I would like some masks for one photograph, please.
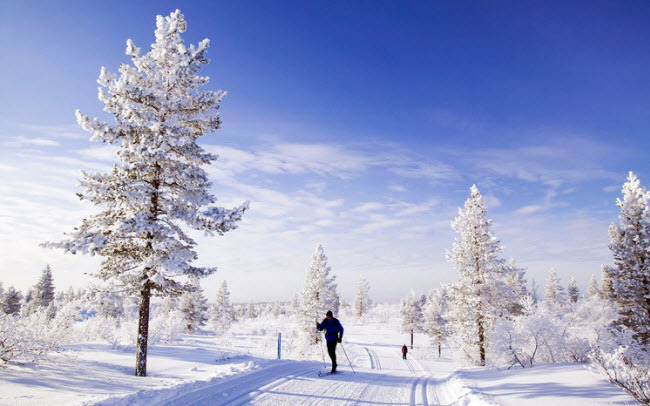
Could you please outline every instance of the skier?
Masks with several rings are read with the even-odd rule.
[[[332,366],[331,373],[335,373],[337,368],[336,357],[336,344],[341,342],[344,330],[338,319],[334,318],[331,309],[326,314],[326,318],[320,323],[316,323],[318,331],[326,330],[325,336],[327,344],[327,350],[332,362]]]
[[[408,350],[406,345],[404,344],[402,348],[403,359],[406,360],[407,358],[407,354]]]

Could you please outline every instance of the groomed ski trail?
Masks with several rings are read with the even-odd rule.
[[[347,364],[338,364],[343,373],[318,377],[318,371],[322,369],[322,363],[311,361],[270,361],[264,368],[222,380],[191,385],[183,385],[156,393],[136,393],[126,397],[100,403],[107,405],[119,405],[134,404],[187,406],[194,405],[226,405],[230,406],[247,405],[409,405],[417,406],[442,405],[484,405],[489,403],[475,402],[476,398],[460,379],[453,374],[453,362],[442,360],[421,361],[411,357],[405,361],[401,355],[401,345],[387,344],[383,342],[371,342],[377,335],[367,337],[357,336],[347,342],[346,346],[357,373],[352,372]]]

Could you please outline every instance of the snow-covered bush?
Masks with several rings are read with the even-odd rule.
[[[531,366],[536,362],[587,362],[591,349],[598,345],[602,337],[607,334],[607,329],[616,318],[616,312],[610,303],[597,297],[586,300],[581,300],[566,309],[565,313],[558,313],[558,308],[554,305],[549,307],[545,302],[535,304],[530,296],[522,301],[523,315],[507,319],[501,319],[497,322],[493,339],[490,345],[490,361],[497,366],[510,367],[517,365],[524,367]]]
[[[612,337],[615,344],[595,349],[590,356],[593,370],[607,376],[611,382],[622,388],[642,404],[650,405],[650,348],[636,341],[629,332],[615,332]]]
[[[174,310],[167,313],[158,313],[151,319],[149,329],[149,344],[154,345],[160,343],[168,343],[176,340],[181,337],[182,334],[185,333],[186,321],[185,315],[180,311]]]
[[[52,317],[50,312],[43,310],[21,318],[17,315],[10,315],[0,312],[0,360],[6,363],[11,361],[24,362],[33,362],[46,357],[51,352],[60,351],[61,346],[69,339],[74,318],[73,314],[64,309]]]

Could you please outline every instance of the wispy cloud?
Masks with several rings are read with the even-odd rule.
[[[21,136],[12,136],[7,138],[0,144],[4,147],[16,147],[18,148],[26,146],[34,146],[43,147],[58,146],[59,144],[57,141],[49,139],[41,138],[32,138]]]
[[[603,160],[612,154],[612,146],[584,138],[576,137],[561,137],[533,145],[497,149],[493,148],[471,152],[465,160],[471,165],[484,172],[489,176],[503,178],[513,178],[528,182],[539,183],[555,189],[567,184],[595,179],[612,181],[618,178],[619,174],[604,167]]]

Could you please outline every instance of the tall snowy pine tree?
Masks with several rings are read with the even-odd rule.
[[[436,344],[438,348],[439,357],[441,357],[441,346],[446,336],[446,326],[447,322],[444,317],[447,310],[447,294],[448,286],[444,285],[438,289],[430,290],[428,297],[427,304],[424,310],[424,317],[426,324],[427,333],[432,340],[432,344]]]
[[[579,300],[580,294],[580,292],[575,279],[573,276],[568,286],[567,291],[568,296],[571,303],[575,303]]]
[[[191,290],[186,290],[182,295],[179,301],[179,309],[184,316],[186,331],[191,332],[196,331],[201,326],[205,324],[206,318],[206,312],[208,308],[207,304],[207,300],[204,296],[199,280],[195,277],[191,277],[189,282],[192,286]]]
[[[319,337],[315,324],[323,319],[327,311],[331,310],[336,317],[338,314],[339,299],[337,291],[336,277],[331,274],[331,269],[327,263],[327,258],[324,252],[323,246],[319,243],[306,270],[305,286],[302,292],[301,303],[301,328],[308,338],[308,342],[311,344],[317,343]]]
[[[562,312],[567,304],[567,297],[563,287],[561,286],[560,281],[555,268],[552,268],[548,278],[547,283],[545,289],[545,302],[548,307],[548,309],[554,312]]]
[[[630,171],[627,181],[622,188],[623,199],[617,199],[617,205],[621,211],[618,224],[612,224],[609,229],[609,233],[611,240],[609,247],[614,257],[614,267],[604,267],[604,273],[609,279],[613,299],[621,315],[621,323],[631,329],[638,340],[646,345],[650,345],[650,193],[644,189],[636,176]]]
[[[587,294],[589,298],[593,298],[601,296],[600,295],[600,290],[597,283],[596,278],[593,274],[589,281],[588,289]]]
[[[413,348],[414,340],[414,333],[421,331],[423,327],[422,322],[423,315],[421,306],[420,305],[420,298],[416,296],[415,292],[412,289],[408,296],[407,296],[401,300],[400,307],[401,324],[402,332],[410,333],[411,348]]]
[[[117,286],[140,298],[138,337],[136,352],[136,376],[146,376],[146,363],[150,300],[151,295],[178,294],[193,287],[183,282],[187,276],[204,277],[216,271],[214,267],[197,267],[190,264],[196,259],[195,242],[181,227],[185,226],[212,235],[216,233],[220,235],[234,228],[248,206],[247,202],[231,210],[213,206],[217,199],[209,191],[211,185],[201,165],[210,165],[218,157],[204,151],[196,142],[199,137],[217,130],[221,123],[218,111],[224,92],[197,90],[210,80],[197,75],[200,68],[210,61],[205,57],[210,42],[206,39],[195,45],[186,46],[180,36],[186,29],[186,21],[178,9],[167,17],[157,16],[155,33],[156,41],[144,56],[131,40],[127,40],[126,54],[131,56],[133,65],[120,64],[119,77],[102,67],[99,79],[99,99],[104,103],[104,110],[114,115],[115,124],[103,123],[77,112],[77,119],[82,128],[92,134],[91,140],[119,145],[118,162],[108,173],[83,173],[80,183],[84,190],[79,197],[103,208],[100,212],[86,219],[63,242],[47,245],[62,248],[71,253],[86,253],[104,257],[97,275],[102,280],[115,280]]]
[[[354,311],[357,317],[361,317],[366,314],[367,314],[371,305],[371,302],[369,294],[370,287],[368,281],[364,278],[362,276],[358,282],[357,289],[357,293],[355,298],[354,307]]]
[[[451,225],[458,235],[452,249],[447,251],[447,261],[453,264],[459,274],[459,281],[449,288],[449,308],[446,319],[460,342],[462,350],[475,364],[484,366],[489,335],[497,318],[506,315],[509,302],[514,295],[511,288],[505,283],[511,268],[505,265],[505,261],[497,256],[503,249],[491,230],[492,220],[486,218],[487,213],[483,198],[474,184],[470,189],[470,196]]]
[[[210,319],[210,323],[216,335],[222,335],[228,331],[234,318],[233,308],[229,298],[230,294],[227,286],[227,282],[224,280],[217,292],[216,298],[216,302],[213,308],[212,315]]]
[[[39,281],[34,287],[34,294],[33,298],[39,306],[43,307],[47,307],[54,299],[54,289],[52,273],[49,264],[47,264],[42,273],[41,277]]]

